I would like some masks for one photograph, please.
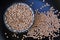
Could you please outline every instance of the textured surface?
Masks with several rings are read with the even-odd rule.
[[[43,13],[36,13],[35,16],[35,20],[33,25],[29,31],[28,30],[27,37],[40,38],[48,37],[49,36],[50,37],[51,35],[54,39],[54,37],[58,37],[60,35],[56,35],[54,32],[60,33],[59,32],[60,24],[59,23],[59,19],[58,19],[56,14],[55,16],[53,11],[48,12],[46,14],[48,15],[46,15]]]
[[[2,31],[1,33],[2,33],[2,35],[4,35],[4,36],[2,36],[3,39],[5,38],[5,40],[21,40],[22,37],[22,34],[19,34],[17,35],[18,37],[16,38],[16,37],[12,37],[12,36],[14,33],[10,32],[6,27],[4,24],[4,22],[3,22],[3,16],[6,10],[9,6],[11,6],[11,4],[15,3],[15,2],[23,2],[26,3],[31,6],[30,6],[34,11],[38,8],[42,7],[42,5],[45,5],[46,4],[46,2],[42,2],[42,0],[0,0],[0,28],[1,30],[0,31]],[[46,0],[49,3],[54,6],[57,9],[58,8],[60,10],[60,8],[59,8],[60,6],[59,5],[60,2],[58,0]],[[49,10],[50,6],[47,7],[48,10],[46,10],[46,8],[44,7],[44,10],[43,9],[41,10],[39,8],[40,12],[47,11]],[[60,40],[60,36],[56,38],[54,38],[54,40]],[[30,39],[32,40],[31,38],[26,38],[26,40],[30,40]],[[32,6],[30,4],[33,4],[32,2],[34,2],[34,5]],[[46,38],[42,40],[48,40],[48,38]],[[59,15],[58,18],[60,18]],[[7,33],[6,35],[5,33]],[[5,37],[3,38],[3,37]],[[7,38],[7,37],[9,37]],[[58,2],[57,1],[58,1]],[[58,2],[59,2],[59,3]],[[57,13],[56,13],[57,14]],[[26,33],[25,33],[26,34]],[[33,39],[34,40],[34,39]]]
[[[49,3],[48,5],[48,2],[46,6],[46,2],[44,2],[40,0],[26,0],[25,3],[26,3],[31,6],[31,7],[34,11],[38,9],[39,13],[40,12],[48,11],[50,8]]]
[[[10,7],[8,8],[4,16],[5,23],[8,28],[9,29],[14,32],[23,32],[29,29],[33,23],[34,19],[34,14],[32,10],[27,4],[21,3],[17,3],[15,4],[14,4]]]

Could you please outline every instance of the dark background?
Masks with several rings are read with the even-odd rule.
[[[6,10],[9,6],[15,2],[25,2],[27,0],[0,0],[0,36],[1,34],[0,38],[1,36],[0,40],[17,40],[21,40],[23,34],[26,34],[28,32],[17,34],[20,38],[19,39],[15,38],[13,38],[10,36],[14,33],[12,32],[10,32],[6,27],[3,20],[3,16]],[[46,0],[46,2],[47,2],[56,9],[58,9],[60,12],[60,0]],[[6,34],[10,37],[8,39],[5,37],[7,36],[3,34],[6,32],[9,34]],[[36,40],[38,39],[29,38],[27,39],[27,38],[25,40]],[[56,38],[53,39],[56,40],[60,40],[60,36]],[[45,39],[42,40],[48,40],[47,36]],[[39,0],[41,1],[43,0]],[[58,18],[60,18],[59,16]]]

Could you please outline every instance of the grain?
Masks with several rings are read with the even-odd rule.
[[[30,30],[28,31],[28,33],[27,33],[27,37],[39,38],[40,37],[41,39],[45,37],[48,37],[48,36],[50,37],[52,35],[52,37],[57,37],[58,35],[55,34],[54,32],[60,31],[58,30],[60,27],[59,21],[58,21],[59,19],[57,18],[57,15],[54,15],[54,12],[52,11],[47,12],[45,15],[44,13],[35,13],[35,20],[33,25]],[[47,15],[46,15],[47,14]]]
[[[23,3],[16,3],[14,4],[8,8],[6,12],[5,11],[4,19],[5,17],[4,21],[5,19],[5,25],[6,23],[7,27],[12,28],[10,30],[14,31],[15,32],[24,32],[24,31],[29,29],[33,23],[34,17],[33,11],[27,4]],[[8,25],[9,25],[10,26],[8,26]]]

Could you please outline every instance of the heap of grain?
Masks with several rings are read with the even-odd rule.
[[[55,16],[53,11],[50,11],[45,14],[43,13],[36,13],[35,16],[35,20],[33,25],[29,31],[28,30],[27,36],[25,34],[25,37],[28,37],[38,38],[51,37],[49,36],[55,37],[59,36],[57,35],[53,32],[58,32],[60,27],[60,25],[58,19],[56,14]],[[47,15],[46,16],[46,14],[47,14]]]
[[[7,27],[8,28],[12,31],[15,32],[23,32],[29,29],[33,23],[34,17],[33,11],[32,10],[27,4],[23,3],[16,3],[14,4],[8,8],[6,12],[5,11],[4,20]]]

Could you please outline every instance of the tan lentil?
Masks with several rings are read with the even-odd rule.
[[[60,25],[58,20],[60,20],[56,17],[58,16],[53,14],[55,13],[52,11],[45,13],[48,15],[46,15],[43,13],[36,13],[35,16],[35,20],[33,25],[29,31],[28,32],[26,36],[27,37],[39,38],[39,36],[42,40],[44,34],[44,37],[47,37],[53,35],[51,36],[55,37],[59,36],[53,33],[59,31],[58,29],[60,28]],[[49,36],[49,34],[50,34],[50,35]]]
[[[22,32],[20,31],[27,30],[33,23],[33,21],[34,17],[32,9],[27,5],[23,3],[16,3],[18,4],[13,4],[12,6],[8,8],[6,12],[4,17],[5,17],[6,24],[9,25],[9,29],[11,27],[14,31],[14,32],[18,31]]]

